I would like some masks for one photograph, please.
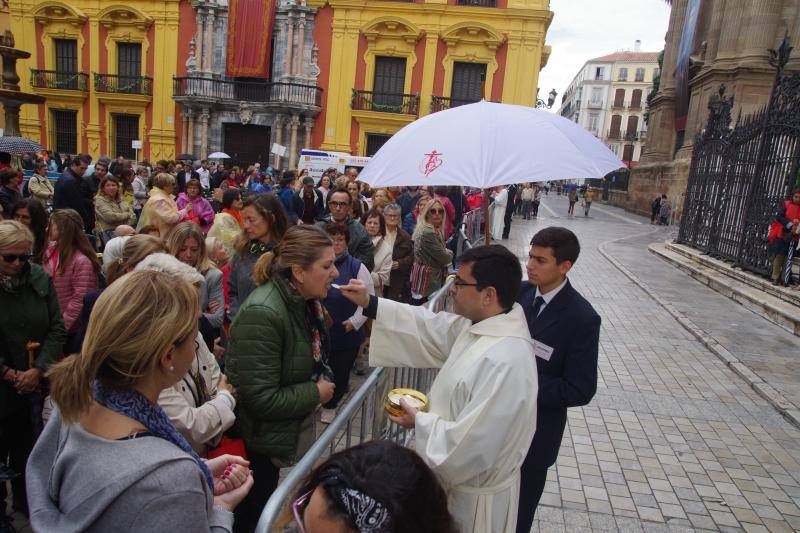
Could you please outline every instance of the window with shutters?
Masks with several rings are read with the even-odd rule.
[[[638,125],[639,117],[635,115],[630,115],[628,119],[626,131],[626,139],[631,140],[635,140],[637,136]]]
[[[620,68],[619,70],[618,77],[618,81],[627,81],[628,77],[628,69],[626,68]]]
[[[595,71],[595,75],[594,79],[597,80],[604,80],[604,67],[596,67]]]
[[[626,93],[625,89],[616,89],[615,93],[614,102],[614,107],[623,107],[624,105],[625,97],[625,93]]]
[[[51,110],[51,145],[56,152],[63,154],[77,154],[77,111],[73,110]]]
[[[608,145],[613,154],[617,156],[619,155],[619,144],[615,143],[613,143]]]
[[[644,81],[645,75],[645,69],[643,68],[637,68],[636,71],[635,77],[635,81],[640,82]]]
[[[374,134],[366,134],[366,156],[370,157],[374,156],[377,152],[391,137],[390,135]]]
[[[634,150],[634,145],[629,144],[624,146],[623,150],[622,161],[629,162],[633,160]]]
[[[477,102],[483,98],[484,92],[484,86],[486,75],[486,64],[480,63],[475,63],[455,62],[454,65],[451,95],[451,106],[454,107],[461,105]]]
[[[78,89],[78,78],[76,75],[78,71],[77,40],[72,39],[54,39],[55,54],[56,86],[60,88],[69,89],[73,90]]]
[[[117,50],[118,54],[117,58],[118,92],[125,93],[132,93],[137,94],[142,92],[141,87],[142,82],[141,75],[141,43],[117,43]]]
[[[632,95],[630,105],[631,109],[632,108],[638,109],[642,107],[642,89],[636,89],[632,91]]]
[[[598,119],[598,113],[590,113],[588,118],[587,130],[596,135],[597,135]]]
[[[378,105],[401,106],[403,102],[403,96],[405,84],[406,64],[406,58],[375,56],[375,67],[373,85],[373,104]]]
[[[139,115],[117,114],[112,114],[113,130],[113,140],[111,144],[115,149],[114,156],[122,156],[128,159],[134,159],[136,154],[132,146],[132,141],[139,139]]]
[[[620,139],[620,132],[622,116],[617,114],[611,116],[611,124],[610,128],[609,137],[615,139]]]

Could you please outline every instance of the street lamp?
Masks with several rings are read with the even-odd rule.
[[[548,93],[548,99],[546,103],[538,97],[539,92],[539,88],[537,88],[537,93],[536,108],[545,108],[549,109],[552,108],[555,102],[557,94],[557,90],[553,89]]]

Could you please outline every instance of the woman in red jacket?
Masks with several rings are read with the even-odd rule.
[[[100,265],[95,252],[83,231],[83,222],[79,214],[70,208],[56,211],[51,217],[49,224],[49,234],[50,244],[43,266],[53,279],[67,334],[67,340],[64,347],[64,353],[69,354],[77,352],[81,349],[77,345],[78,321],[83,305],[84,296],[97,288]]]

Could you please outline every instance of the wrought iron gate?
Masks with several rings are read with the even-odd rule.
[[[732,262],[741,268],[765,274],[770,270],[766,237],[781,200],[786,198],[796,183],[800,161],[800,74],[786,75],[784,71],[791,49],[786,38],[778,51],[771,51],[771,63],[776,69],[775,80],[768,104],[760,111],[730,126],[733,97],[725,97],[725,85],[709,101],[709,114],[707,126],[695,139],[683,215],[677,241],[699,249],[713,256]]]

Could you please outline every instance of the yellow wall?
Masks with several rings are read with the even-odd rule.
[[[32,53],[31,59],[17,63],[21,90],[46,96],[47,102],[38,106],[23,106],[20,118],[21,135],[37,140],[44,146],[51,148],[51,109],[77,110],[77,150],[95,157],[106,155],[115,156],[112,113],[139,114],[139,138],[145,144],[138,156],[154,159],[175,157],[175,104],[172,98],[172,78],[176,73],[178,48],[179,0],[141,0],[125,3],[103,0],[46,0],[40,1],[10,0],[11,29],[15,36],[17,47]],[[92,73],[117,74],[117,42],[137,42],[142,44],[142,75],[152,77],[152,95],[126,94],[96,92]],[[78,71],[88,74],[88,91],[35,87],[31,86],[31,69],[51,70],[55,68],[54,38],[69,38],[78,40]]]
[[[418,116],[429,114],[432,96],[450,97],[451,92],[453,64],[457,61],[487,64],[484,99],[531,106],[535,105],[539,71],[546,63],[551,49],[545,45],[545,36],[553,15],[549,8],[549,0],[498,0],[498,7],[459,6],[454,0],[429,0],[424,3],[392,2],[373,0],[309,0],[309,5],[321,9],[332,9],[331,36],[317,22],[314,33],[320,48],[330,41],[330,61],[319,66],[323,71],[320,81],[323,87],[324,111],[317,119],[315,145],[323,149],[365,153],[367,133],[391,134],[416,119],[417,115],[351,109],[352,89],[372,90],[375,56],[406,57],[405,92],[420,95]]]

